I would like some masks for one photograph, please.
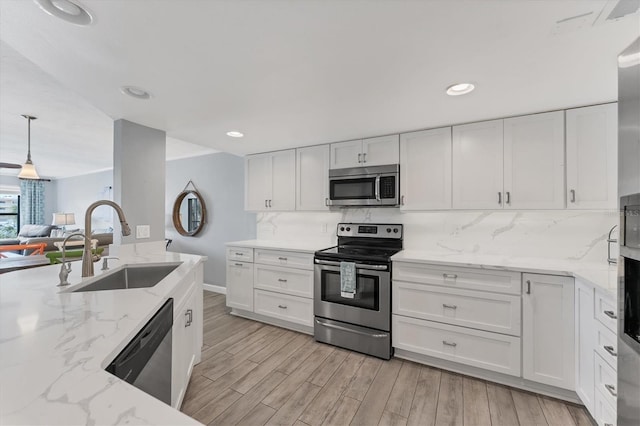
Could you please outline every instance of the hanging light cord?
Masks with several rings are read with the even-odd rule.
[[[31,120],[34,120],[38,118],[32,116],[26,115],[21,115],[28,120],[28,153],[26,163],[28,164],[32,164],[31,158],[30,147],[30,128]]]

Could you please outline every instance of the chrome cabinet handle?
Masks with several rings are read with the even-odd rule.
[[[498,192],[498,204],[501,205],[502,203],[502,193],[500,192]]]
[[[325,206],[329,206],[329,199],[327,198],[325,198]]]
[[[453,309],[453,310],[457,309],[457,306],[456,305],[442,304],[443,308]]]
[[[455,347],[457,346],[457,343],[451,342],[449,342],[445,340],[442,341],[443,344],[448,346]]]
[[[245,254],[243,253],[236,252],[235,255],[239,256],[243,256]]]
[[[402,195],[400,200],[400,204],[403,205],[405,205],[405,197],[406,196]]]
[[[570,200],[571,203],[575,203],[576,201],[576,191],[573,189],[571,189],[570,192],[571,197]]]
[[[278,305],[278,308],[283,309],[287,309],[287,306],[285,305]]]
[[[234,263],[235,266],[241,267],[244,265],[241,263]]]
[[[268,207],[271,208],[272,206],[272,201],[270,198],[268,201]]]
[[[366,157],[367,153],[366,152],[362,154],[363,162],[364,163],[368,162],[366,161]]]
[[[613,426],[613,424],[611,423],[604,423],[604,426]]]
[[[279,278],[278,281],[278,282],[285,283],[287,282],[287,279],[283,279]]]
[[[185,327],[189,327],[192,323],[193,319],[193,313],[192,309],[188,309],[185,313],[186,320],[185,325]]]
[[[286,261],[289,259],[286,257],[278,257],[278,260],[282,261]]]
[[[613,346],[605,345],[602,347],[611,355],[615,357],[617,357],[617,353],[614,350]]]
[[[504,194],[506,195],[506,199],[505,200],[506,204],[510,204],[510,192],[508,191]]]
[[[358,163],[362,163],[361,158],[362,154],[360,153],[358,153]]]
[[[265,208],[268,208],[268,200],[265,199]]]
[[[614,385],[606,384],[604,385],[607,390],[612,396],[617,397],[617,393]]]
[[[527,287],[526,294],[531,294],[531,281],[529,280],[526,281]]]
[[[617,319],[617,317],[613,311],[609,310],[607,310],[603,311],[604,314],[612,319]]]
[[[442,274],[444,279],[457,279],[457,274],[452,274],[444,273]]]

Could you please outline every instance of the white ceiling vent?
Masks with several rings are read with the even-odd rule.
[[[608,0],[598,16],[593,23],[593,25],[598,25],[607,22],[614,22],[620,19],[626,18],[635,15],[638,19],[640,8],[640,0]]]

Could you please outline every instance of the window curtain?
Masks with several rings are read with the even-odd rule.
[[[44,182],[39,180],[25,180],[20,181],[21,198],[20,206],[21,224],[45,224],[45,203]]]

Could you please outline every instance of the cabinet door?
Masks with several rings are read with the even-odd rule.
[[[229,307],[241,309],[253,312],[253,263],[248,263],[231,261],[227,261],[226,276],[227,274],[227,289],[226,302]]]
[[[389,135],[391,136],[386,136],[364,139],[362,141],[362,163],[366,166],[370,166],[394,164],[398,164],[399,160],[399,135]]]
[[[575,332],[576,342],[575,349],[577,354],[576,359],[576,392],[590,413],[595,417],[594,384],[594,377],[595,319],[593,314],[594,310],[594,289],[577,280],[575,281],[575,315],[576,327]]]
[[[258,154],[245,157],[245,210],[258,211],[266,210],[268,207],[268,201],[271,197],[271,181],[272,167],[271,154]]]
[[[453,127],[453,209],[502,209],[504,198],[502,193],[503,189],[503,120],[494,120]]]
[[[554,112],[504,119],[504,207],[508,209],[564,209],[564,194],[565,190],[564,177],[564,115],[562,111]]]
[[[362,166],[362,140],[355,140],[330,144],[330,151],[331,169],[336,169],[354,167]]]
[[[328,210],[328,172],[330,165],[330,150],[329,145],[321,145],[296,149],[296,210],[317,211]]]
[[[172,390],[171,401],[174,408],[179,409],[182,403],[196,359],[197,341],[196,315],[200,315],[197,310],[197,299],[196,284],[189,289],[189,294],[182,305],[176,307],[174,314],[174,323],[172,329]]]
[[[618,177],[617,164],[617,151],[618,147],[617,134],[617,103],[566,110],[567,174],[567,206],[571,209],[613,209],[617,208],[617,181]]]
[[[547,275],[531,274],[523,274],[524,290],[523,295],[523,332],[522,336],[523,372],[523,377],[529,380],[571,390],[575,389],[574,332],[574,291],[573,278]]]
[[[271,191],[272,195],[268,200],[269,210],[288,211],[292,211],[295,209],[296,173],[296,167],[295,162],[296,158],[295,149],[282,151],[272,153],[272,187]]]
[[[451,127],[409,133],[400,135],[400,173],[401,203],[401,210],[418,210],[447,209],[451,208],[451,175],[452,171],[451,164],[452,153],[451,140]]]

